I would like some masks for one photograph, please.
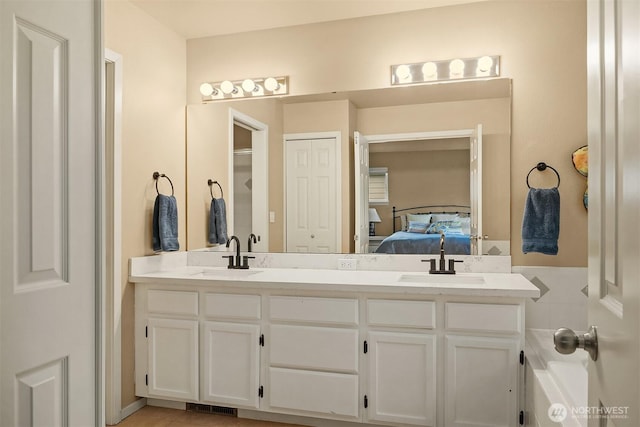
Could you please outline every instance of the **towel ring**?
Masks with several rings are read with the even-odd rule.
[[[168,176],[164,174],[160,174],[159,172],[154,172],[153,174],[153,178],[156,182],[155,185],[158,196],[160,193],[158,187],[158,182],[159,178],[163,177],[167,179],[169,182],[171,186],[172,192],[171,194],[173,197],[174,193],[174,187],[172,182]]]
[[[221,186],[218,181],[214,181],[210,179],[208,179],[208,185],[210,188],[210,192],[212,199],[216,198],[214,197],[212,188],[213,184],[217,184],[218,188],[219,187],[221,194],[221,198],[224,198],[224,194]]]
[[[529,177],[532,171],[533,171],[537,169],[539,171],[543,171],[549,168],[554,171],[557,177],[558,181],[558,183],[556,187],[559,187],[560,183],[560,176],[557,170],[551,166],[543,162],[539,162],[538,164],[531,169],[527,175],[526,180],[526,181],[528,188],[532,188],[529,184]]]

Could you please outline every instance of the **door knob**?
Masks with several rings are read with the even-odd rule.
[[[587,333],[577,336],[573,330],[566,328],[559,328],[554,334],[554,343],[556,351],[562,354],[572,354],[577,348],[581,348],[588,352],[592,360],[596,362],[598,355],[598,347],[596,327],[591,325]]]

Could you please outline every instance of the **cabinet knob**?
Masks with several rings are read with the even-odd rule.
[[[312,233],[310,237],[312,238],[315,238],[315,235],[313,234]]]

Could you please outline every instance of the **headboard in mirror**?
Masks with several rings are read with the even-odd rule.
[[[283,142],[288,135],[303,136],[329,133],[338,135],[334,166],[339,177],[332,193],[339,211],[333,212],[337,229],[334,252],[355,253],[356,218],[354,148],[354,131],[369,135],[448,131],[474,128],[481,123],[483,132],[482,203],[484,254],[508,255],[510,238],[510,149],[511,79],[498,79],[312,95],[265,99],[229,101],[187,106],[187,180],[188,184],[187,217],[188,250],[207,247],[207,220],[211,197],[205,181],[213,176],[223,187],[228,209],[229,235],[234,234],[234,112],[264,125],[262,137],[266,148],[253,155],[253,164],[263,164],[266,170],[257,170],[263,175],[242,178],[245,189],[258,182],[263,183],[266,193],[254,201],[251,210],[264,224],[260,232],[269,246],[256,247],[256,251],[287,252],[286,226],[287,220],[287,181],[285,147]],[[383,236],[392,234],[392,207],[441,204],[470,205],[469,158],[468,142],[447,138],[441,141],[430,141],[428,146],[420,141],[375,145],[367,161],[371,167],[387,167],[389,203],[374,205],[382,221],[376,225],[376,233]],[[330,214],[316,210],[303,210],[299,212],[306,227],[318,226]],[[258,136],[254,128],[251,139],[255,145]],[[310,195],[321,195],[322,191],[309,191]],[[238,235],[243,243],[248,236]],[[460,201],[455,194],[463,194]]]

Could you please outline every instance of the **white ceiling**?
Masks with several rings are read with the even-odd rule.
[[[134,4],[162,23],[187,39],[213,36],[330,21],[385,14],[483,1],[487,0],[129,0]]]

